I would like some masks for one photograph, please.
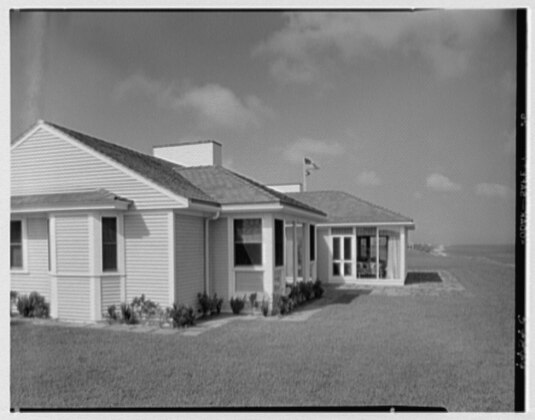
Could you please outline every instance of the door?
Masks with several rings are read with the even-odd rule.
[[[332,277],[348,279],[354,277],[353,260],[352,261],[353,249],[353,240],[351,235],[343,235],[341,236],[333,236],[332,241],[333,248],[332,271]]]

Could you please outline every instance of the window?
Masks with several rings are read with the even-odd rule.
[[[275,266],[280,266],[284,265],[284,222],[281,220],[275,219]]]
[[[310,236],[309,234],[310,240],[310,261],[315,261],[315,241],[316,243],[315,234],[316,232],[315,227],[314,225],[310,225]]]
[[[23,268],[23,258],[22,235],[22,221],[18,220],[19,221],[11,221],[10,232],[10,268]]]
[[[113,217],[102,217],[102,271],[117,271],[117,218]]]
[[[234,257],[236,266],[241,266],[262,265],[262,226],[261,219],[238,219],[234,220]]]

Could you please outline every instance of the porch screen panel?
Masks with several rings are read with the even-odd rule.
[[[399,232],[393,231],[381,231],[380,234],[382,235],[386,235],[388,239],[387,246],[387,256],[386,273],[386,277],[390,279],[399,279],[401,275],[400,270],[401,247],[400,236]]]
[[[286,269],[286,277],[292,277],[293,275],[294,256],[293,255],[293,227],[290,225],[286,227],[286,264],[285,263]]]

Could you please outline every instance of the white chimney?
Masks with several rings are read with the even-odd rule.
[[[279,184],[267,185],[267,188],[268,187],[279,192],[283,193],[302,192],[302,184],[300,183],[292,183],[288,184]]]
[[[191,142],[160,146],[153,146],[153,156],[187,167],[213,165],[222,166],[222,145],[216,141],[210,140],[204,141]]]

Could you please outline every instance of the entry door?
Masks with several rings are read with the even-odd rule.
[[[352,236],[344,236],[335,236],[332,238],[333,252],[332,277],[353,277],[352,246]]]

